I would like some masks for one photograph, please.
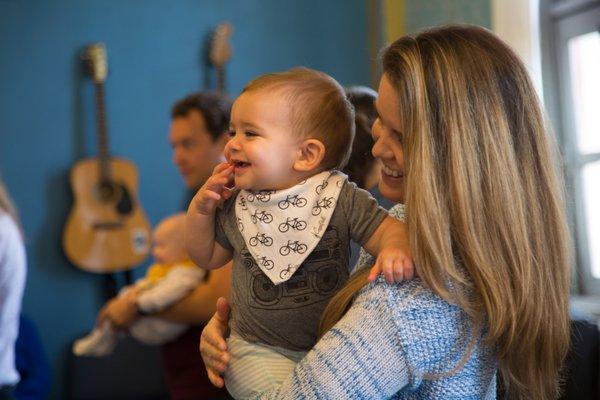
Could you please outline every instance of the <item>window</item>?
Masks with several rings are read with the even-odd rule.
[[[572,128],[575,135],[575,157],[581,165],[581,184],[582,188],[581,203],[584,218],[582,222],[585,226],[585,235],[587,242],[590,272],[593,279],[600,279],[600,247],[592,244],[600,244],[600,161],[596,160],[600,150],[600,33],[597,31],[580,34],[567,40],[572,105],[574,126]]]
[[[558,99],[556,106],[559,115],[555,120],[557,129],[560,133],[561,143],[565,157],[567,183],[576,248],[578,289],[581,295],[600,295],[600,32],[600,2],[596,0],[564,0],[545,3],[549,14],[549,27],[545,33],[553,36],[552,59],[556,65],[556,83],[555,90],[551,91]]]

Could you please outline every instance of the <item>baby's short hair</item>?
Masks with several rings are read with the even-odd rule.
[[[291,122],[294,132],[305,138],[314,138],[320,140],[325,145],[325,155],[319,169],[323,170],[344,168],[349,158],[355,133],[354,118],[354,110],[351,104],[347,99],[343,88],[337,81],[330,76],[322,72],[303,67],[297,67],[286,71],[275,73],[265,74],[249,82],[241,93],[262,89],[281,90],[284,94],[291,107]]]

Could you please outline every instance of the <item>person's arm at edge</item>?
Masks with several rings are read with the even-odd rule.
[[[184,298],[169,308],[157,315],[157,316],[173,322],[192,324],[199,324],[204,323],[212,317],[215,311],[215,306],[218,298],[222,297],[229,298],[231,276],[232,262],[229,262],[223,267],[210,272],[208,279],[200,284]]]

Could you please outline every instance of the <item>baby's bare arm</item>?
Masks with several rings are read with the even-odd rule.
[[[414,275],[414,269],[406,225],[393,218],[388,216],[383,221],[368,240],[364,247],[366,251],[375,256],[377,256],[377,260],[369,276],[369,280],[373,282],[380,273],[383,273],[388,283],[392,283],[400,281],[404,279],[412,279]]]
[[[230,251],[226,250],[215,241],[215,214],[217,205],[231,196],[231,192],[226,187],[234,168],[225,162],[216,166],[212,175],[198,191],[191,202],[186,215],[185,241],[187,250],[190,257],[198,266],[208,269],[218,268],[230,261],[232,256]]]

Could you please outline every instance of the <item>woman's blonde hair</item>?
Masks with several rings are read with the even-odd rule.
[[[403,128],[402,140],[405,159],[405,183],[407,223],[417,273],[433,291],[448,301],[458,304],[472,319],[475,327],[485,326],[486,343],[495,349],[502,381],[510,399],[550,399],[558,396],[560,369],[569,345],[568,303],[570,282],[570,241],[565,214],[564,190],[559,168],[559,154],[545,123],[534,88],[523,64],[510,48],[488,30],[474,26],[447,26],[400,38],[383,52],[384,73],[394,87],[400,103],[399,113]],[[334,301],[323,316],[322,327],[327,330],[343,312],[352,296],[347,293],[360,289],[366,280],[363,274],[349,281],[349,292],[343,289],[338,298],[346,298],[346,304]]]

